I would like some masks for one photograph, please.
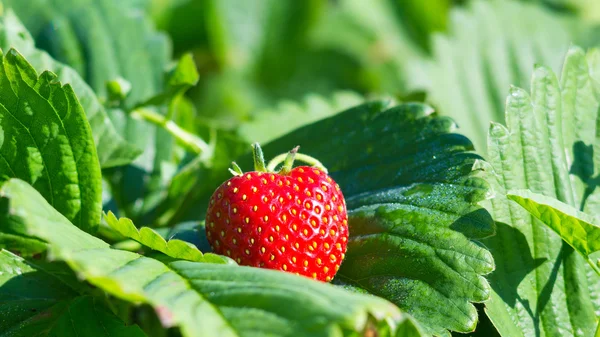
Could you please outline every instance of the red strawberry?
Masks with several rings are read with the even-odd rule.
[[[324,168],[302,166],[291,169],[297,147],[289,153],[281,172],[269,172],[265,169],[260,148],[255,144],[255,171],[237,175],[222,184],[211,197],[206,219],[206,230],[208,240],[215,253],[229,256],[242,265],[267,268],[290,272],[324,281],[330,281],[336,273],[345,255],[348,236],[347,215],[344,198],[339,187],[327,174]],[[301,156],[304,161],[311,161],[309,156]]]

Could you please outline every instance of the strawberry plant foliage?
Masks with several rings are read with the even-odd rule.
[[[71,86],[58,83],[53,73],[45,72],[38,77],[37,73],[17,51],[11,49],[6,55],[0,55],[0,94],[2,101],[0,116],[0,182],[12,178],[18,178],[30,183],[60,212],[77,226],[86,231],[93,232],[99,223],[101,208],[101,178],[100,169],[91,131],[84,112]]]
[[[503,336],[538,336],[543,332],[547,336],[592,336],[596,328],[595,312],[600,308],[598,296],[600,280],[583,258],[548,227],[504,196],[509,189],[528,189],[592,214],[597,214],[598,189],[595,184],[600,168],[596,125],[599,105],[597,69],[600,54],[595,50],[586,55],[580,48],[574,47],[568,51],[559,81],[552,71],[545,67],[535,67],[531,84],[531,96],[524,90],[513,87],[507,100],[506,115],[506,127],[493,123],[490,129],[488,154],[491,166],[481,163],[481,167],[491,172],[489,180],[497,194],[488,207],[497,223],[497,235],[484,242],[496,257],[497,270],[489,276],[494,291],[491,299],[486,305],[486,313]]]
[[[100,103],[96,95],[75,70],[52,59],[47,53],[36,48],[32,37],[12,11],[8,9],[0,19],[0,48],[6,50],[14,48],[26,58],[38,72],[49,70],[57,74],[58,80],[64,83],[69,83],[73,88],[85,112],[91,127],[100,163],[103,168],[130,163],[140,154],[140,150],[127,143],[117,132],[116,128],[110,120],[104,108]]]
[[[23,161],[13,175],[0,171],[0,238],[10,235],[11,247],[21,245],[32,252],[45,251],[53,266],[64,262],[82,279],[97,288],[93,291],[74,289],[46,307],[38,307],[56,322],[73,319],[69,312],[96,317],[96,322],[133,335],[140,331],[108,312],[111,301],[100,300],[105,293],[130,303],[145,303],[156,309],[164,327],[177,326],[185,336],[349,336],[374,334],[422,335],[411,317],[416,317],[428,334],[447,336],[451,331],[472,332],[478,320],[473,303],[486,301],[490,291],[485,276],[495,268],[490,253],[476,241],[495,233],[489,213],[476,204],[487,196],[488,185],[471,170],[478,158],[469,139],[454,133],[455,125],[449,118],[437,116],[428,105],[406,104],[391,108],[381,101],[367,103],[323,120],[333,109],[304,118],[290,117],[288,126],[272,133],[246,129],[241,134],[273,141],[263,148],[270,158],[301,144],[302,151],[323,161],[346,196],[350,233],[345,261],[332,285],[274,271],[238,266],[217,255],[203,254],[183,242],[162,240],[152,229],[137,229],[131,220],[108,215],[107,220],[112,229],[154,251],[146,256],[113,248],[106,242],[87,233],[99,223],[100,164],[106,167],[129,162],[103,147],[101,126],[91,118],[98,101],[104,103],[116,132],[145,152],[133,165],[104,171],[118,209],[140,224],[173,224],[183,220],[203,218],[212,191],[229,176],[222,165],[238,155],[241,139],[219,139],[212,159],[183,157],[166,131],[130,119],[141,105],[169,104],[197,79],[191,56],[186,56],[178,69],[182,81],[169,88],[162,79],[168,45],[129,4],[108,0],[5,0],[4,7],[14,9],[36,40],[36,46],[79,72],[81,78],[33,48],[30,38],[7,11],[0,42],[23,48],[38,68],[53,68],[72,83],[88,113],[86,117],[69,86],[59,87],[47,73],[38,78],[34,70],[12,52],[2,59],[7,94],[28,90],[20,102],[35,98],[45,109],[32,109],[42,117],[35,121],[61,126],[31,135],[48,138],[39,156],[14,156]],[[209,33],[249,42],[247,66],[237,68],[231,48],[235,43],[224,45],[218,61],[244,74],[257,72],[277,60],[267,34],[253,42],[243,37],[245,30]],[[55,143],[72,146],[74,160],[67,155],[54,156],[52,161],[34,161]],[[131,93],[117,99],[106,90],[106,82],[119,85],[119,76],[132,84]],[[364,13],[380,32],[395,23],[375,19],[389,7],[380,1],[376,10]],[[405,68],[400,59],[388,59],[380,69],[389,88],[397,85],[396,73],[387,78],[387,69]],[[280,5],[275,0],[269,20],[280,21],[278,14],[299,5]],[[71,95],[70,115],[58,108],[60,93]],[[51,198],[40,171],[52,178],[52,188],[65,194]],[[6,138],[24,123],[1,124]],[[19,329],[31,316],[13,316],[12,328]],[[360,38],[350,52],[356,53],[373,41]],[[214,1],[207,8],[228,13],[230,8]],[[21,131],[16,145],[34,149]],[[90,214],[85,226],[78,222],[77,209]],[[362,18],[357,2],[348,1],[349,10]],[[179,163],[187,164],[166,188]],[[57,334],[85,333],[76,325],[73,331],[57,330]],[[5,283],[21,281],[17,275],[8,276]],[[0,303],[0,317],[11,308]],[[250,167],[249,157],[241,158],[242,167]],[[50,272],[57,282],[73,285]],[[83,305],[94,307],[96,311],[79,310]],[[311,20],[311,13],[306,12],[300,20]],[[266,82],[279,83],[280,75]],[[156,107],[157,114],[167,111],[164,107]],[[81,83],[83,77],[95,92]],[[258,118],[255,125],[267,125]],[[78,142],[66,142],[77,135]],[[12,149],[4,144],[0,151]],[[31,261],[20,260],[36,268]],[[68,152],[65,145],[58,150]]]
[[[297,144],[302,144],[301,150],[317,158],[328,168],[330,174],[341,187],[347,202],[350,235],[347,255],[335,280],[340,283],[387,298],[419,320],[430,334],[447,335],[449,330],[468,332],[473,330],[477,322],[477,312],[471,302],[484,302],[490,295],[489,286],[484,276],[494,269],[494,263],[488,251],[473,241],[494,234],[493,224],[489,214],[476,203],[486,197],[487,183],[472,173],[471,168],[478,156],[472,153],[472,145],[467,138],[451,132],[455,126],[449,118],[436,116],[429,106],[418,104],[404,104],[387,110],[385,102],[370,102],[332,117],[298,129],[264,146],[265,157],[270,157],[283,152]],[[246,157],[239,162],[241,167],[251,166],[250,158]]]
[[[0,230],[10,229],[22,235],[39,238],[48,242],[50,258],[65,262],[82,277],[92,284],[124,300],[148,303],[159,309],[165,324],[179,326],[184,336],[328,336],[361,331],[370,322],[384,331],[387,323],[398,322],[405,328],[412,323],[390,303],[375,297],[350,293],[334,286],[311,281],[305,278],[273,271],[232,265],[178,261],[163,262],[134,253],[113,249],[105,242],[78,229],[48,204],[42,196],[24,181],[13,179],[4,183],[0,191],[0,195],[8,205],[4,214],[0,214]]]

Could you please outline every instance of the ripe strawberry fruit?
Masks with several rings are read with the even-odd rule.
[[[237,169],[236,175],[222,184],[211,197],[206,219],[206,232],[208,240],[215,253],[229,256],[242,265],[274,269],[294,273],[323,281],[331,281],[338,270],[345,255],[348,237],[348,227],[345,201],[339,186],[329,177],[322,166],[302,166],[291,169],[297,148],[293,150],[287,155],[283,168],[278,172],[270,172],[265,168],[260,147],[255,143],[255,171],[244,173],[234,164]],[[320,163],[306,155],[299,155],[303,161]],[[268,167],[275,167],[278,163],[271,162]]]

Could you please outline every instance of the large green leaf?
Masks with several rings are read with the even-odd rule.
[[[350,239],[346,258],[336,278],[338,282],[387,298],[421,322],[429,333],[446,336],[449,330],[465,332],[472,331],[477,323],[477,312],[471,302],[482,302],[489,298],[490,290],[484,275],[495,269],[492,255],[474,241],[493,234],[493,222],[486,210],[476,204],[487,195],[487,183],[473,174],[471,168],[478,156],[471,152],[473,146],[468,139],[452,132],[456,126],[450,118],[437,116],[430,107],[420,104],[403,104],[388,110],[383,102],[370,102],[294,131],[262,147],[267,158],[283,153],[297,145],[301,145],[301,151],[321,160],[344,192],[349,212]],[[239,161],[242,168],[252,168],[251,156]]]
[[[72,337],[87,336],[142,337],[146,335],[136,326],[127,326],[121,321],[99,300],[90,296],[80,295],[57,275],[55,270],[49,271],[8,252],[3,250],[0,253],[0,318],[0,336],[21,336],[25,337],[40,336]],[[75,279],[75,275],[69,275],[70,279]]]
[[[587,259],[590,254],[600,250],[600,227],[597,219],[587,214],[580,211],[576,208],[552,198],[526,190],[510,190],[507,195],[508,199],[515,201],[532,215],[555,231],[561,238],[583,256]],[[591,267],[596,268],[595,263]]]
[[[562,16],[542,7],[510,0],[472,0],[464,7],[457,8],[452,11],[448,35],[437,34],[433,39],[433,60],[425,60],[422,68],[426,69],[426,76],[407,76],[408,88],[426,90],[429,100],[440,108],[440,113],[453,117],[465,134],[472,139],[478,150],[483,152],[486,148],[487,130],[490,121],[504,122],[504,102],[510,85],[516,85],[527,89],[534,64],[544,64],[559,71],[565,47],[578,38],[580,27],[572,18]]]
[[[596,326],[595,312],[599,309],[600,280],[580,256],[554,232],[504,196],[506,191],[513,189],[528,189],[581,209],[585,208],[584,192],[586,185],[580,176],[588,183],[593,181],[587,179],[598,167],[590,152],[595,145],[597,112],[599,105],[592,78],[598,69],[589,69],[584,52],[578,48],[570,48],[564,64],[560,84],[553,72],[546,67],[536,67],[531,84],[531,96],[524,90],[513,87],[507,100],[506,121],[508,128],[494,122],[490,129],[488,154],[492,168],[481,163],[490,173],[490,181],[497,195],[488,207],[497,222],[497,235],[484,242],[494,254],[497,270],[488,277],[494,291],[491,301],[486,304],[486,313],[503,336],[592,336]]]
[[[101,202],[101,174],[92,134],[84,112],[71,86],[60,84],[53,73],[45,72],[38,77],[32,66],[17,52],[11,49],[6,55],[0,55],[0,95],[2,102],[0,109],[0,182],[13,178],[19,178],[30,183],[60,212],[77,226],[86,231],[93,232],[100,222]]]
[[[403,328],[413,323],[391,303],[370,295],[355,294],[325,283],[282,272],[232,265],[178,261],[163,262],[126,251],[111,249],[107,243],[80,230],[54,209],[29,184],[17,179],[13,179],[4,183],[0,191],[8,206],[0,216],[0,230],[10,229],[23,235],[40,238],[48,242],[50,258],[64,261],[82,277],[92,284],[124,300],[148,303],[155,307],[164,324],[179,326],[184,336],[333,336],[348,335],[377,327],[384,332],[396,323],[402,323]]]
[[[13,47],[26,58],[38,72],[49,70],[55,73],[59,81],[71,84],[85,112],[91,127],[100,162],[103,168],[131,163],[140,154],[140,150],[127,143],[117,132],[103,107],[92,90],[79,75],[75,70],[52,59],[47,53],[36,48],[31,36],[11,10],[6,10],[0,20],[0,47],[5,50]]]

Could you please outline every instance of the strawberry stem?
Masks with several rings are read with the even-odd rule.
[[[266,169],[265,162],[263,152],[259,144],[257,143],[253,143],[252,146],[253,157],[254,163],[254,170],[258,172],[267,172],[267,167]]]
[[[306,163],[327,173],[329,172],[322,163],[318,160],[305,154],[297,153],[299,145],[288,153],[281,154],[275,157],[268,163],[267,168],[268,172],[272,172],[276,171],[277,166],[283,162],[284,164],[279,172],[281,174],[286,174],[290,172],[292,168],[294,160],[297,160]]]

